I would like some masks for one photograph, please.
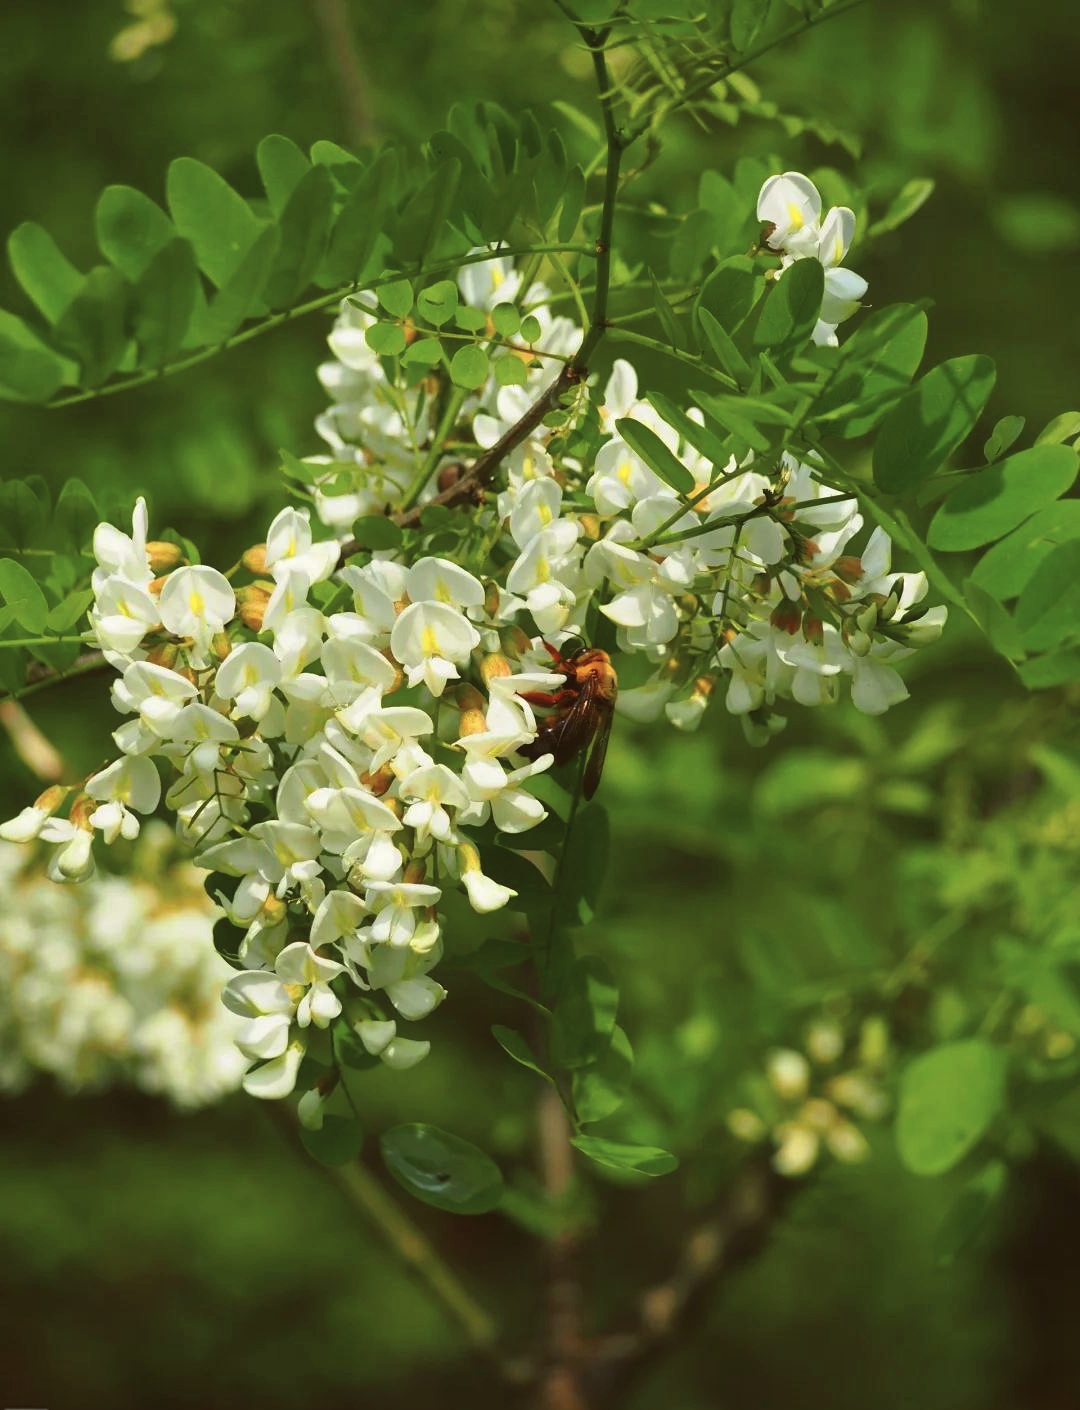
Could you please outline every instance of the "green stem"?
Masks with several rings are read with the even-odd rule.
[[[461,257],[407,273],[386,274],[363,284],[351,284],[275,315],[211,347],[153,370],[99,388],[62,397],[46,404],[48,409],[55,409],[111,395],[146,384],[188,369],[227,349],[240,345],[300,316],[332,306],[348,296],[407,278],[453,273],[463,266],[499,258],[516,258],[528,255],[558,252],[596,256],[593,247],[558,243],[552,246],[491,249]]]
[[[1,698],[20,701],[30,696],[74,678],[104,669],[109,665],[101,654],[96,654],[83,661],[77,662],[65,671],[51,671],[43,678],[10,692],[6,692]]]
[[[76,643],[86,645],[86,639],[82,636],[39,636],[22,639],[16,639],[6,638],[0,639],[0,648],[9,647],[30,647],[42,645],[55,645]]]
[[[357,1161],[349,1165],[330,1168],[332,1175],[348,1199],[381,1233],[401,1260],[421,1278],[438,1301],[461,1329],[472,1346],[489,1352],[495,1345],[497,1333],[494,1321],[485,1309],[478,1304],[422,1233],[370,1172]]]

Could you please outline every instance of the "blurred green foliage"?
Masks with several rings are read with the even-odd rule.
[[[1042,1092],[1039,1119],[998,1133],[1020,1170],[974,1245],[946,1269],[938,1263],[940,1226],[972,1170],[922,1182],[898,1168],[889,1132],[870,1133],[874,1159],[858,1168],[829,1165],[793,1203],[764,1256],[724,1287],[695,1336],[636,1389],[632,1405],[801,1407],[976,1410],[1070,1403],[1078,1374],[1068,1332],[1078,1301],[1064,1274],[1080,1243],[1075,1207],[1076,1104],[1063,1095],[1075,1060],[1048,1056],[1038,1031],[1012,1027],[1026,1004],[1049,1013],[1054,1030],[1080,1036],[1068,999],[1077,876],[1077,698],[1052,692],[1028,698],[976,638],[956,625],[920,662],[912,701],[881,723],[846,709],[805,715],[765,752],[752,754],[719,708],[692,739],[619,727],[604,783],[617,834],[613,872],[590,946],[618,965],[639,1090],[622,1126],[641,1139],[705,1142],[692,1180],[603,1190],[609,1205],[589,1258],[597,1313],[628,1311],[627,1290],[663,1277],[690,1214],[722,1190],[736,1155],[715,1130],[772,1043],[799,1043],[807,1020],[832,1005],[845,1021],[873,1008],[889,984],[895,1023],[946,1038],[984,1011],[1026,1055],[1025,1082]],[[362,1223],[342,1234],[342,1205],[323,1171],[296,1158],[249,1100],[183,1120],[130,1096],[68,1103],[45,1091],[6,1104],[0,1224],[10,1350],[0,1376],[3,1403],[82,1407],[309,1405],[366,1394],[386,1405],[470,1405],[492,1393],[443,1320]],[[8,14],[0,57],[0,129],[7,224],[40,220],[78,264],[91,260],[91,212],[101,186],[123,181],[161,197],[166,163],[185,153],[212,164],[242,190],[255,190],[254,149],[266,132],[352,144],[391,134],[421,141],[453,102],[492,97],[513,109],[565,98],[591,111],[588,62],[555,10],[486,0],[419,6],[178,2],[176,36],[127,64],[108,58],[110,40],[131,18],[117,3],[53,0]],[[1000,4],[873,3],[753,67],[762,102],[862,137],[862,173],[884,200],[911,179],[934,178],[937,191],[915,219],[856,253],[877,302],[932,297],[930,359],[986,351],[999,361],[991,418],[1022,413],[1034,430],[1076,399],[1078,267],[1079,195],[1072,180],[1080,11],[1057,0],[1026,26]],[[276,451],[312,452],[327,318],[316,315],[161,385],[56,412],[0,403],[4,478],[40,473],[55,490],[76,474],[107,502],[150,493],[155,521],[179,526],[228,563],[284,499]],[[373,1133],[402,1120],[431,1121],[487,1146],[528,1196],[533,1076],[501,1055],[488,1028],[522,1018],[462,970],[453,974],[453,1006],[432,1019],[437,1056],[414,1073],[375,1072],[365,1084],[365,1121]],[[662,207],[693,209],[701,170],[777,153],[787,168],[852,167],[851,150],[764,113],[731,126],[669,125],[663,162],[641,171],[625,236],[642,252],[663,236]],[[539,1272],[524,1233],[499,1214],[459,1221],[422,1209],[416,1217],[524,1341]],[[78,768],[94,767],[107,747],[108,703],[74,686],[39,699],[34,717]],[[1005,1001],[980,984],[980,959],[1012,944],[1016,971]],[[21,801],[34,783],[5,744],[5,791]],[[672,391],[673,368],[644,359],[642,381]],[[5,270],[0,303],[19,309],[22,295]],[[354,54],[341,59],[339,18],[352,32]]]

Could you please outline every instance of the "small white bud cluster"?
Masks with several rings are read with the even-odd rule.
[[[764,1082],[756,1082],[756,1106],[735,1108],[727,1115],[728,1128],[737,1139],[754,1144],[769,1139],[775,1147],[771,1163],[779,1174],[793,1178],[810,1172],[824,1149],[841,1162],[852,1163],[865,1159],[870,1152],[865,1136],[852,1118],[878,1121],[889,1111],[890,1101],[881,1083],[887,1058],[887,1035],[880,1019],[869,1019],[863,1024],[855,1051],[844,1061],[848,1045],[841,1025],[829,1017],[814,1022],[805,1034],[805,1052],[790,1048],[774,1048],[766,1057]]]

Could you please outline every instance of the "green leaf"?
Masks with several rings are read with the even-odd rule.
[[[1015,619],[996,598],[983,590],[979,585],[969,578],[963,584],[964,593],[973,616],[995,650],[1011,661],[1021,661],[1026,653],[1022,632]]]
[[[665,339],[674,351],[685,347],[687,341],[679,320],[651,270],[649,274],[654,309]]]
[[[279,245],[273,269],[265,289],[265,300],[271,308],[288,307],[309,287],[324,258],[333,213],[334,187],[328,169],[320,165],[308,170],[292,192],[278,222]]]
[[[1035,445],[1050,444],[1056,444],[1080,435],[1080,412],[1065,412],[1052,419],[1036,438]]]
[[[280,217],[293,193],[310,168],[310,163],[300,148],[290,138],[276,134],[271,134],[261,140],[256,151],[256,160],[261,179],[275,218]]]
[[[922,359],[928,328],[925,311],[912,304],[897,304],[872,312],[842,348],[840,364],[826,390],[816,401],[812,414],[813,421],[826,423],[830,434],[851,438],[864,435],[873,429],[907,388]]]
[[[521,324],[520,335],[522,341],[531,346],[539,340],[542,334],[541,326],[538,319],[533,315],[529,314],[524,317]]]
[[[25,222],[12,231],[7,242],[8,256],[16,278],[28,296],[51,325],[57,323],[82,287],[85,278],[60,251],[51,235],[42,227],[32,222]]]
[[[441,362],[443,354],[442,346],[437,338],[431,337],[419,337],[406,347],[401,359],[404,366],[414,366],[433,367]]]
[[[914,215],[931,196],[935,188],[935,182],[928,178],[916,178],[907,182],[890,204],[883,216],[870,227],[867,233],[869,238],[875,238],[883,234],[896,229]]]
[[[705,307],[698,309],[698,319],[706,338],[716,357],[721,368],[739,383],[748,383],[751,376],[750,367],[723,326]]]
[[[427,1124],[413,1123],[395,1127],[381,1135],[380,1147],[384,1163],[395,1180],[413,1196],[434,1207],[457,1214],[479,1214],[495,1208],[502,1197],[503,1179],[498,1167],[485,1153],[467,1141]]]
[[[601,1055],[609,1044],[615,1024],[619,995],[608,967],[599,957],[589,956],[575,960],[561,988],[553,1013],[552,1056],[557,1067],[570,1069],[591,1063]]]
[[[531,1048],[523,1036],[513,1029],[500,1025],[493,1025],[490,1032],[505,1052],[516,1062],[533,1072],[544,1080],[554,1085],[553,1079],[540,1065]]]
[[[413,306],[413,293],[410,281],[405,278],[380,286],[377,292],[380,304],[394,318],[405,319],[411,311]]]
[[[556,923],[568,926],[589,924],[594,917],[609,865],[610,851],[610,823],[606,809],[600,803],[591,802],[578,811],[573,826],[572,839],[562,858],[556,906]]]
[[[131,288],[120,273],[110,266],[96,266],[86,277],[79,292],[56,324],[54,335],[59,346],[72,353],[79,360],[82,385],[92,388],[100,386],[119,365],[128,343],[125,322]]]
[[[325,1114],[320,1128],[316,1130],[309,1129],[301,1125],[299,1129],[300,1141],[307,1153],[320,1163],[329,1166],[339,1166],[352,1163],[360,1154],[364,1141],[363,1128],[357,1119]]]
[[[1070,446],[1046,445],[1031,448],[994,464],[970,477],[940,506],[929,527],[927,541],[933,549],[952,552],[968,550],[997,540],[1064,494],[1072,484],[1080,467],[1076,453]]]
[[[122,185],[107,186],[98,201],[95,213],[96,238],[102,253],[130,282],[137,283],[156,254],[177,236],[177,231],[163,210],[149,197],[137,189]]]
[[[487,379],[489,368],[489,360],[485,351],[475,345],[467,345],[458,349],[451,361],[451,378],[455,385],[470,390],[475,390],[482,386]]]
[[[13,546],[20,549],[37,546],[37,542],[45,526],[46,507],[26,482],[15,480],[0,485],[0,534]]]
[[[211,300],[198,322],[199,338],[206,345],[213,346],[228,339],[258,307],[277,252],[278,234],[276,227],[267,224],[261,231],[228,281]]]
[[[514,304],[504,302],[495,306],[491,313],[492,324],[496,333],[504,339],[514,338],[518,333],[521,327],[521,314]]]
[[[93,496],[82,480],[75,476],[65,480],[57,501],[54,520],[64,547],[75,552],[85,548],[91,543],[100,516]]]
[[[732,0],[730,19],[730,31],[732,46],[740,53],[749,48],[759,33],[768,15],[770,0]]]
[[[367,170],[359,167],[360,180],[340,211],[332,229],[320,281],[329,287],[360,281],[381,263],[379,241],[385,242],[383,229],[392,200],[398,174],[398,159],[393,149],[386,149]]]
[[[402,529],[392,520],[382,515],[368,515],[357,519],[352,526],[352,536],[360,547],[374,551],[388,550],[400,547],[402,540]]]
[[[990,1162],[966,1182],[959,1195],[947,1211],[937,1231],[934,1242],[935,1260],[939,1268],[951,1266],[958,1256],[973,1243],[983,1228],[993,1208],[1000,1200],[1007,1182],[1008,1168],[1000,1159]]]
[[[746,256],[735,256],[726,260],[707,278],[695,303],[695,316],[703,309],[707,309],[728,333],[734,333],[749,314],[764,291],[764,280],[757,275],[752,262]]]
[[[681,494],[685,495],[693,492],[696,482],[691,471],[685,467],[651,429],[632,419],[623,417],[616,422],[617,432],[634,453],[667,484]]]
[[[1023,632],[1025,645],[1030,650],[1050,650],[1080,632],[1080,538],[1060,543],[1039,563],[1022,592],[1016,607],[1016,618]]]
[[[938,1175],[953,1167],[977,1144],[1003,1107],[1007,1059],[1005,1052],[976,1037],[945,1044],[919,1056],[908,1066],[901,1080],[896,1132],[897,1149],[904,1165],[916,1175]]]
[[[911,491],[937,472],[972,430],[992,392],[996,374],[993,361],[979,354],[951,359],[930,370],[891,410],[881,428],[872,456],[875,481],[884,492],[897,494]]]
[[[801,259],[787,269],[768,295],[754,334],[755,346],[768,348],[780,353],[797,351],[807,342],[819,318],[824,290],[824,269],[816,259]]]
[[[388,357],[399,356],[404,352],[407,342],[404,327],[397,323],[377,322],[368,327],[365,332],[365,341],[370,348],[381,356]]]
[[[1025,417],[1013,415],[1001,418],[995,425],[991,435],[984,445],[984,455],[987,462],[994,462],[1012,446],[1023,430],[1025,423]]]
[[[160,367],[180,349],[195,309],[199,287],[199,279],[193,250],[188,241],[176,237],[160,248],[147,265],[135,288],[133,322],[134,334],[140,350],[140,367]]]
[[[517,893],[508,904],[508,909],[520,913],[546,912],[552,903],[552,891],[541,871],[530,861],[512,851],[502,847],[492,847],[485,852],[483,862],[484,872],[498,883],[511,888]]]
[[[0,309],[0,398],[39,403],[47,401],[62,385],[78,385],[78,369],[74,363],[46,345],[25,322],[13,314]]]
[[[1052,689],[1080,679],[1080,651],[1075,648],[1066,649],[1026,660],[1017,667],[1017,672],[1025,687],[1030,690]]]
[[[566,185],[562,194],[562,202],[558,226],[558,240],[563,243],[568,243],[573,239],[584,208],[586,193],[586,183],[581,165],[575,164],[568,172]]]
[[[0,596],[11,612],[14,619],[28,634],[40,634],[45,630],[49,613],[48,603],[37,582],[22,564],[12,559],[0,559]]]
[[[528,374],[526,366],[519,356],[512,355],[502,356],[493,362],[493,368],[496,381],[499,386],[526,386]]]
[[[417,299],[417,308],[420,315],[428,322],[437,327],[441,327],[453,317],[458,306],[459,292],[456,283],[451,280],[442,280],[422,290]]]
[[[631,1083],[634,1061],[633,1051],[627,1035],[621,1027],[617,1025],[612,1029],[611,1040],[604,1052],[589,1066],[575,1070],[573,1074],[573,1091],[574,1107],[581,1122],[588,1123],[602,1120],[613,1114],[623,1103]]]
[[[702,267],[714,248],[716,232],[716,223],[711,212],[704,209],[697,209],[690,212],[680,223],[670,247],[669,269],[672,279],[682,283],[696,283],[700,277]]]
[[[668,1174],[678,1168],[679,1161],[675,1155],[656,1147],[632,1145],[588,1136],[576,1135],[571,1138],[572,1145],[584,1154],[601,1165],[617,1169],[634,1171],[649,1176],[658,1176]]]
[[[422,188],[414,194],[398,217],[392,237],[395,255],[400,263],[422,265],[438,244],[445,230],[447,221],[461,177],[461,163],[455,158],[450,158],[438,165]]]
[[[362,181],[365,171],[364,165],[356,155],[334,142],[324,139],[319,139],[310,147],[310,158],[312,163],[326,166],[334,177],[345,190],[354,191]]]
[[[72,592],[49,611],[45,630],[62,635],[70,632],[81,620],[94,599],[93,589],[85,589]]]
[[[714,397],[706,393],[695,391],[692,394],[701,407],[725,428],[745,442],[746,446],[760,452],[765,452],[771,449],[771,442],[768,436],[757,427],[749,416],[742,414],[739,399]]]
[[[667,397],[658,392],[648,392],[647,399],[664,422],[678,433],[681,439],[702,455],[717,469],[723,469],[731,455],[723,442],[698,421],[693,420]]]
[[[1080,499],[1066,499],[1047,506],[991,548],[980,559],[971,575],[971,580],[1002,603],[1019,596],[1037,568],[1057,544],[1073,539],[1080,539]]]
[[[166,181],[167,204],[177,229],[194,247],[198,266],[219,289],[225,289],[237,274],[264,229],[245,200],[215,171],[196,159],[181,156],[169,165]]]

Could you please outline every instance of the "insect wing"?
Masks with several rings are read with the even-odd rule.
[[[597,704],[597,684],[594,677],[589,677],[581,688],[579,695],[557,727],[554,752],[556,766],[562,765],[570,761],[574,756],[588,745],[594,734],[599,720],[599,712]]]
[[[591,800],[599,785],[602,773],[613,722],[612,711],[597,706],[598,721],[595,738],[589,757],[583,780],[583,795],[586,801]]]

